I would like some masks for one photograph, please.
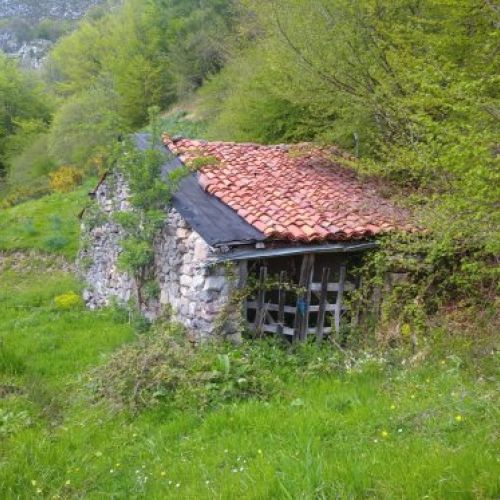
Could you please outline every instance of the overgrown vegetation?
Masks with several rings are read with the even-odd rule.
[[[118,175],[123,175],[130,190],[130,198],[131,210],[117,212],[114,217],[124,230],[124,237],[121,243],[123,251],[120,255],[119,264],[134,277],[137,284],[137,294],[140,307],[149,300],[152,290],[159,287],[154,287],[152,271],[155,237],[165,221],[168,213],[167,208],[173,194],[176,190],[181,179],[187,173],[185,168],[179,168],[165,174],[160,170],[165,161],[165,154],[160,148],[160,133],[158,129],[158,109],[154,107],[150,109],[151,123],[151,143],[149,147],[143,150],[139,148],[129,140],[124,141],[116,147],[110,161],[110,169]]]
[[[36,134],[44,130],[50,118],[51,107],[43,93],[42,87],[36,78],[23,73],[17,68],[15,63],[0,52],[0,183],[4,180],[8,165],[7,158],[28,144]]]
[[[498,176],[498,8],[490,1],[399,0],[392,2],[333,0],[245,1],[128,0],[110,10],[98,9],[70,35],[59,40],[40,78],[19,70],[12,61],[0,57],[0,164],[2,217],[0,229],[0,493],[4,498],[61,497],[235,498],[426,497],[497,498],[498,334],[499,181]],[[387,195],[413,209],[425,231],[419,235],[387,237],[362,270],[366,286],[353,300],[372,304],[374,287],[384,287],[389,272],[401,276],[380,306],[378,324],[363,323],[340,340],[342,350],[328,345],[284,346],[276,342],[250,341],[238,347],[215,343],[193,349],[178,326],[163,322],[146,329],[134,312],[113,307],[97,312],[85,311],[79,298],[81,286],[70,273],[78,245],[78,216],[96,175],[112,165],[130,181],[134,211],[119,217],[126,232],[122,264],[138,277],[144,301],[159,293],[149,274],[152,242],[179,176],[160,181],[160,156],[153,150],[140,152],[122,140],[132,129],[148,126],[147,109],[152,105],[173,109],[149,127],[192,137],[267,142],[315,141],[338,144],[361,159],[350,164],[362,175],[378,178]],[[97,225],[102,215],[88,212]]]
[[[92,312],[77,307],[57,307],[55,299],[78,292],[79,285],[70,274],[61,271],[58,259],[32,256],[28,259],[2,259],[0,302],[0,464],[2,497],[125,495],[158,498],[241,497],[248,498],[376,495],[389,498],[456,495],[490,499],[498,495],[496,464],[498,407],[496,381],[497,360],[490,350],[474,353],[458,338],[449,337],[445,332],[426,361],[416,360],[410,368],[406,351],[358,355],[356,361],[327,346],[305,345],[291,348],[268,342],[249,343],[238,348],[214,344],[196,352],[172,325],[134,338],[126,312],[116,309]],[[121,343],[127,345],[112,353]]]

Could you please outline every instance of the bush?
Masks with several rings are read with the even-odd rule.
[[[54,302],[57,309],[62,310],[69,310],[78,308],[82,306],[83,304],[82,300],[80,296],[74,292],[68,292],[70,293],[59,295],[54,298]]]
[[[151,334],[140,336],[135,343],[125,346],[112,356],[108,363],[94,371],[92,378],[92,388],[98,399],[104,398],[118,408],[127,407],[135,411],[164,402],[180,409],[193,408],[204,410],[224,403],[255,398],[265,400],[285,390],[287,380],[299,373],[303,376],[326,375],[341,369],[340,354],[332,350],[330,345],[319,346],[306,344],[291,346],[273,339],[269,341],[261,340],[255,342],[247,341],[237,348],[233,344],[213,342],[194,347],[177,326],[157,324]]]
[[[62,166],[54,172],[50,174],[50,187],[56,192],[69,192],[82,183],[83,177],[82,172],[78,169],[74,167],[70,166]]]

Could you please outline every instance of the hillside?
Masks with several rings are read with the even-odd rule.
[[[41,1],[33,0],[0,0],[0,19],[7,18],[27,19],[35,23],[45,18],[50,18],[62,20],[76,20],[83,16],[89,8],[103,2],[105,0],[45,0]]]
[[[20,60],[21,64],[25,67],[38,69],[52,45],[61,35],[71,30],[77,20],[83,17],[88,10],[104,2],[106,0],[46,0],[42,1],[28,0],[0,0],[0,50]]]
[[[500,351],[500,183],[498,129],[500,114],[500,11],[494,2],[423,0],[101,0],[0,1],[0,54],[0,498],[250,499],[500,499],[499,465]],[[235,238],[209,243],[195,217],[202,214],[210,232],[230,228],[225,213],[259,231],[258,239]],[[369,224],[380,209],[389,214],[389,205],[412,220],[410,228]],[[185,165],[159,154],[160,135]],[[137,148],[131,139],[136,133],[158,140]],[[226,210],[204,210],[198,194]],[[369,251],[348,256],[354,244]],[[155,307],[160,316],[147,315],[144,305]],[[214,328],[202,336],[204,324],[208,320]],[[332,181],[334,171],[350,182]],[[249,259],[236,267],[231,258]]]

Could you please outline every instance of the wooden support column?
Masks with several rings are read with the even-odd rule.
[[[238,264],[238,278],[237,287],[238,289],[242,289],[246,286],[248,275],[248,261],[246,260],[241,260]]]
[[[278,307],[278,316],[277,320],[278,322],[277,333],[282,334],[283,332],[285,320],[285,314],[286,292],[285,288],[286,278],[286,271],[281,271],[280,276],[279,290]]]
[[[327,303],[328,281],[330,273],[330,268],[323,268],[322,275],[319,307],[317,323],[316,330],[316,336],[318,341],[321,341],[323,339],[324,329],[324,324],[325,320]]]
[[[238,290],[242,290],[246,287],[247,283],[248,275],[248,260],[241,260],[238,264],[238,277],[236,285]],[[246,324],[248,321],[248,316],[247,297],[243,296],[241,299],[240,308],[241,317]]]
[[[314,267],[314,254],[305,254],[303,258],[302,263],[299,283],[299,287],[303,289],[298,295],[297,300],[295,320],[294,340],[304,341],[306,339],[308,330],[309,310],[311,291],[311,285]]]
[[[340,330],[340,323],[342,308],[343,293],[344,293],[346,277],[346,266],[344,263],[340,268],[340,274],[338,286],[338,290],[335,311],[335,328],[337,334]]]
[[[259,279],[259,284],[256,305],[255,332],[258,337],[262,336],[263,332],[263,327],[265,319],[266,314],[265,307],[265,288],[267,277],[267,266],[261,266],[260,270]]]

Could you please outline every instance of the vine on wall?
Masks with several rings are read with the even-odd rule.
[[[119,144],[111,157],[111,166],[114,171],[125,176],[130,192],[131,211],[115,213],[114,219],[123,229],[124,234],[121,244],[123,250],[119,259],[120,267],[132,275],[137,285],[137,295],[140,306],[159,295],[159,287],[156,281],[153,268],[154,258],[154,239],[164,224],[168,214],[167,210],[173,194],[178,188],[180,181],[189,171],[184,168],[179,168],[162,175],[162,166],[165,162],[165,153],[160,149],[161,142],[158,116],[159,108],[153,106],[149,111],[151,127],[151,141],[149,147],[143,150],[137,148],[129,138]]]

